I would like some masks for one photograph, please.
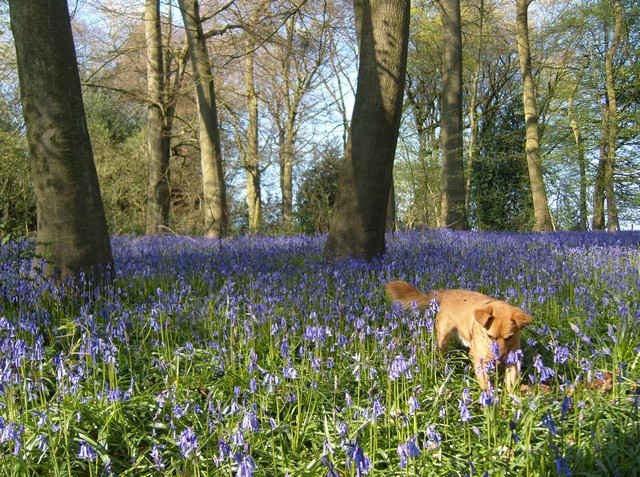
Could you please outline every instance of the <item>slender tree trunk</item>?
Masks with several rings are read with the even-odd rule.
[[[261,185],[258,140],[258,105],[254,75],[254,55],[255,43],[251,33],[247,33],[247,49],[245,61],[245,85],[247,92],[247,104],[248,118],[245,157],[246,185],[246,198],[248,210],[248,217],[249,233],[254,234],[259,232],[261,225]],[[256,24],[257,8],[252,16],[252,24]]]
[[[392,172],[401,114],[406,68],[410,5],[409,0],[356,0],[356,28],[359,40],[359,67],[357,88],[348,145],[340,179],[325,252],[328,257],[339,258],[350,256],[371,259],[385,252],[385,223],[387,206],[392,180]]]
[[[224,237],[228,231],[228,212],[219,133],[214,83],[208,54],[199,14],[199,5],[197,0],[179,0],[188,41],[197,100],[199,121],[199,139],[203,187],[204,219],[205,235],[209,237]]]
[[[295,14],[289,18],[287,25],[287,32],[285,53],[282,60],[284,88],[285,117],[280,127],[280,180],[282,204],[282,210],[283,228],[285,232],[291,232],[293,227],[293,164],[295,156],[295,121],[297,113],[297,104],[295,96],[292,99],[291,90],[291,81],[292,77],[291,70],[291,55],[293,55],[293,39],[295,31]]]
[[[607,207],[607,229],[612,232],[619,230],[619,222],[616,197],[614,187],[614,174],[616,159],[618,128],[617,105],[615,82],[614,57],[619,44],[621,40],[623,24],[623,8],[621,0],[612,0],[614,12],[614,30],[612,42],[605,55],[605,72],[606,102],[608,109],[606,128],[605,132],[608,144],[607,157],[604,169],[604,177],[603,177]]]
[[[465,209],[468,215],[470,210],[471,194],[473,171],[474,165],[478,151],[477,141],[478,141],[477,107],[478,101],[478,94],[482,65],[482,59],[484,36],[484,0],[480,0],[479,13],[479,38],[475,61],[476,60],[469,103],[469,136],[467,156],[465,194]]]
[[[538,121],[535,85],[531,69],[531,60],[528,27],[528,12],[529,0],[516,0],[517,18],[517,43],[520,68],[523,80],[523,97],[526,128],[526,137],[525,148],[532,194],[532,199],[534,211],[534,231],[548,231],[553,230],[553,224],[550,215],[543,177],[539,151],[539,142]]]
[[[583,75],[580,73],[576,82],[576,86],[573,91],[569,99],[568,112],[569,124],[572,131],[577,152],[577,161],[579,169],[579,215],[577,227],[581,230],[587,230],[588,213],[587,206],[587,189],[586,162],[584,141],[582,139],[581,130],[575,115],[575,100]]]
[[[605,226],[605,180],[604,182],[606,164],[608,157],[608,141],[606,135],[606,125],[608,121],[608,107],[603,107],[602,131],[602,135],[600,139],[600,155],[594,183],[593,202],[592,230],[604,230]]]
[[[85,116],[75,52],[67,6],[65,1],[25,0],[11,0],[9,4],[11,25],[15,43],[23,113],[26,124],[30,163],[37,208],[36,256],[45,260],[45,273],[65,278],[83,272],[90,275],[106,271],[113,263],[109,236]]]
[[[465,191],[462,128],[462,49],[460,7],[460,0],[439,0],[443,31],[442,107],[440,135],[442,154],[440,226],[444,228],[467,229],[467,219],[465,205]]]
[[[295,144],[296,140],[295,119],[295,112],[289,108],[288,115],[283,132],[281,156],[281,185],[282,203],[283,223],[285,232],[291,232],[293,227],[293,168],[295,156]]]
[[[169,223],[170,201],[169,178],[170,136],[166,131],[165,112],[163,108],[165,97],[164,69],[163,60],[161,26],[159,8],[159,0],[145,0],[145,35],[147,55],[147,92],[148,96],[147,119],[148,180],[147,191],[146,218],[146,234],[157,234],[166,232]]]

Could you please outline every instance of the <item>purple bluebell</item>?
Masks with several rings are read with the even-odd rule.
[[[257,469],[254,459],[249,455],[237,452],[234,456],[237,466],[237,470],[236,477],[252,477]]]
[[[426,434],[427,440],[424,447],[430,450],[436,449],[440,447],[441,441],[441,437],[440,433],[436,430],[436,425],[432,424],[427,427]]]
[[[566,364],[569,359],[569,348],[565,346],[559,345],[555,347],[553,360],[554,364],[559,364],[561,365]]]
[[[415,441],[415,437],[412,437],[405,442],[398,445],[397,452],[400,458],[400,467],[405,468],[408,460],[418,457],[421,453]]]
[[[154,464],[155,470],[164,470],[165,466],[163,460],[161,452],[164,446],[154,443],[150,452],[150,456]]]
[[[463,423],[468,422],[472,417],[471,413],[468,408],[468,406],[471,402],[470,395],[470,391],[468,388],[464,388],[462,392],[461,398],[458,403],[458,407],[460,414],[460,421]]]
[[[541,355],[537,354],[534,359],[533,367],[537,371],[540,382],[543,383],[547,381],[555,376],[555,371],[551,368],[545,366],[542,360]]]
[[[184,458],[188,458],[192,455],[196,456],[199,454],[198,447],[198,441],[197,437],[195,433],[191,427],[188,427],[182,431],[179,437],[178,445],[179,445],[181,454]]]
[[[96,459],[98,455],[94,448],[90,444],[85,441],[81,441],[79,450],[78,457],[83,460],[92,461]]]
[[[356,477],[368,474],[371,463],[369,458],[365,455],[364,451],[356,439],[352,444],[348,442],[344,444],[347,455],[347,467],[351,467],[353,465]]]
[[[335,468],[333,464],[328,458],[326,455],[322,455],[324,456],[321,456],[321,462],[326,468],[327,466],[327,471],[324,475],[324,477],[341,477],[340,475]]]
[[[413,415],[417,413],[416,412],[420,410],[421,408],[420,402],[416,396],[413,395],[409,397],[408,402],[409,409],[408,412],[409,415]]]
[[[558,427],[557,429],[555,421],[552,416],[550,412],[546,412],[543,416],[542,418],[541,425],[549,430],[550,434],[553,436],[558,436],[559,434]]]

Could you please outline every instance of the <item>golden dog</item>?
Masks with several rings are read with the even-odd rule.
[[[435,290],[423,293],[404,281],[392,281],[385,286],[386,292],[391,299],[400,303],[405,307],[426,308],[434,298],[438,305],[438,311],[435,322],[436,337],[439,349],[444,353],[451,338],[455,336],[468,348],[480,387],[485,391],[489,386],[486,367],[492,363],[502,363],[509,353],[520,349],[520,330],[532,321],[532,317],[520,309],[509,304],[478,292],[458,289],[442,290]],[[508,388],[512,390],[518,381],[519,370],[517,363],[506,363],[505,380]]]

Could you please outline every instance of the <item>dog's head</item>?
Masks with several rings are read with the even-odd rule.
[[[489,303],[479,308],[474,311],[474,318],[486,331],[487,337],[497,344],[499,352],[499,359],[504,358],[506,354],[520,347],[520,330],[527,325],[534,319],[531,316],[520,309],[502,301],[497,300]]]

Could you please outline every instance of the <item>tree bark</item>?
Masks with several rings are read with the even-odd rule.
[[[161,27],[159,7],[159,0],[145,0],[145,36],[147,55],[147,92],[148,96],[147,119],[148,175],[146,213],[146,234],[163,234],[168,230],[170,206],[169,173],[170,145],[170,135],[166,129],[165,112],[164,108],[165,90]]]
[[[359,61],[358,80],[350,135],[340,179],[328,238],[325,248],[325,255],[332,258],[359,257],[369,260],[385,252],[385,228],[387,204],[391,185],[393,164],[401,115],[406,69],[410,5],[409,0],[356,0],[356,23],[359,41]]]
[[[601,122],[602,126],[602,134],[599,145],[599,159],[594,182],[593,203],[592,230],[604,230],[605,226],[605,180],[604,182],[606,164],[608,157],[608,141],[606,135],[608,116],[608,109],[605,105],[603,109],[603,118]]]
[[[26,124],[30,163],[37,208],[36,256],[44,261],[45,273],[65,278],[82,272],[91,276],[111,268],[113,263],[110,241],[85,116],[75,50],[66,2],[53,2],[42,0],[11,0],[9,4],[11,24],[15,44],[23,113]]]
[[[607,142],[607,155],[603,174],[604,187],[607,206],[607,230],[613,232],[619,230],[619,221],[614,186],[614,174],[616,159],[618,128],[617,105],[615,82],[614,57],[622,36],[623,20],[623,8],[621,0],[612,0],[614,15],[614,30],[612,42],[605,55],[605,103],[608,109],[607,119],[604,132]]]
[[[463,230],[467,228],[467,218],[465,204],[465,189],[463,156],[462,91],[462,48],[460,6],[460,0],[440,0],[439,3],[443,32],[442,107],[440,136],[442,153],[440,227]]]
[[[474,165],[478,152],[478,123],[477,118],[478,94],[480,82],[482,66],[482,54],[484,50],[484,0],[480,0],[479,13],[479,33],[478,46],[476,52],[475,65],[469,102],[469,135],[467,157],[465,185],[465,209],[469,215],[470,208],[472,182]]]
[[[548,206],[547,196],[545,189],[539,152],[539,139],[537,105],[535,86],[531,69],[531,61],[528,24],[528,12],[529,0],[516,0],[516,9],[517,43],[520,68],[523,81],[523,97],[526,134],[525,149],[533,202],[534,214],[533,231],[553,231],[553,225]]]
[[[580,126],[575,115],[575,99],[583,76],[582,69],[576,81],[576,85],[569,99],[568,114],[569,123],[574,139],[576,147],[578,168],[579,168],[579,214],[577,226],[579,230],[587,230],[588,213],[587,208],[587,187],[586,164],[585,147],[581,132]]]
[[[204,218],[205,236],[218,238],[225,236],[228,231],[228,213],[225,183],[222,160],[214,85],[210,62],[202,29],[199,12],[199,5],[197,0],[179,0],[189,46],[192,69],[196,92],[199,121],[199,139],[203,189]]]
[[[261,186],[258,141],[258,102],[255,88],[254,67],[254,57],[255,41],[252,33],[246,32],[247,38],[245,65],[245,81],[248,118],[245,157],[246,185],[246,199],[248,210],[248,219],[249,233],[254,234],[259,233],[262,218],[261,201]],[[256,25],[258,8],[255,8],[251,24]]]

